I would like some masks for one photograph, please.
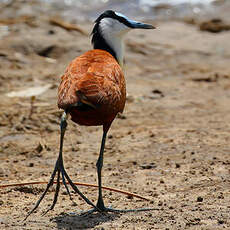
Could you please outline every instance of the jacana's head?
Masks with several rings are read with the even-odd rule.
[[[108,10],[103,13],[96,19],[94,27],[92,33],[92,43],[94,47],[94,49],[102,49],[107,51],[111,53],[117,60],[121,65],[123,62],[123,39],[125,34],[132,29],[154,29],[155,27],[151,25],[134,21],[130,19],[122,14],[111,10]]]

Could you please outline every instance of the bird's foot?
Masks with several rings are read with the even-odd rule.
[[[49,189],[53,184],[54,183],[54,179],[57,173],[57,177],[56,188],[52,205],[51,205],[43,215],[44,215],[54,208],[57,202],[59,192],[60,188],[60,179],[62,176],[62,182],[64,185],[70,198],[70,200],[72,200],[72,196],[71,195],[68,187],[66,181],[67,180],[70,185],[75,192],[81,196],[83,200],[84,200],[95,209],[95,210],[100,211],[92,202],[81,193],[77,187],[72,181],[65,170],[63,163],[62,157],[59,157],[57,161],[53,172],[45,190],[35,205],[33,209],[29,212],[24,220],[26,220],[38,207],[45,196]]]

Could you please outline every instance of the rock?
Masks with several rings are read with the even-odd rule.
[[[226,24],[226,23],[221,20],[223,19],[215,18],[213,19],[212,19],[208,21],[202,22],[200,25],[200,30],[202,31],[206,31],[214,33],[218,33],[224,31],[230,30],[230,24]]]
[[[199,196],[197,198],[197,202],[203,202],[203,197]]]

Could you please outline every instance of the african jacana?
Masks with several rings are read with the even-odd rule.
[[[102,195],[101,172],[103,164],[103,155],[107,133],[113,121],[118,113],[123,111],[126,99],[126,88],[124,76],[122,71],[123,59],[123,39],[125,34],[132,29],[140,28],[141,29],[155,29],[152,25],[142,23],[134,21],[121,14],[108,9],[96,19],[92,34],[92,43],[94,49],[87,52],[73,60],[66,69],[65,73],[61,78],[61,82],[58,91],[58,107],[64,110],[61,120],[60,126],[61,130],[60,145],[59,155],[53,172],[45,190],[33,209],[29,213],[26,218],[37,208],[51,186],[54,182],[54,178],[57,172],[57,184],[53,202],[48,211],[53,209],[57,201],[60,185],[60,176],[71,199],[69,190],[65,181],[67,180],[76,193],[78,193],[89,205],[93,206],[93,210],[102,211],[122,211],[108,208],[105,207]],[[103,125],[103,135],[99,157],[96,164],[97,168],[99,193],[97,204],[95,205],[82,194],[74,184],[66,172],[63,163],[62,151],[64,134],[67,126],[67,115],[70,114],[72,121],[80,125],[93,126]]]

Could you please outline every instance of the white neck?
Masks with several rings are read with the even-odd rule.
[[[105,40],[107,44],[112,48],[115,53],[118,61],[121,66],[123,66],[124,50],[124,44],[123,39],[124,41],[124,36],[129,30],[129,28],[123,24],[122,24],[115,20],[110,18],[104,18],[100,23],[100,30],[101,34]]]
[[[123,65],[124,51],[124,43],[122,38],[118,37],[115,37],[111,34],[107,33],[103,35],[104,38],[110,47],[112,48],[116,55],[118,61],[120,65]]]

